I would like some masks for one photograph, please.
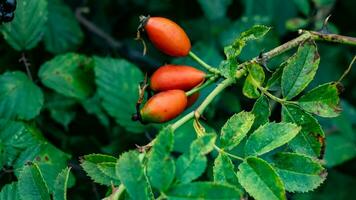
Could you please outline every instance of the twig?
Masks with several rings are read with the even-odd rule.
[[[344,78],[350,71],[353,65],[356,60],[356,55],[355,55],[352,60],[348,67],[343,74],[339,79],[338,82],[341,82]]]
[[[28,76],[31,81],[33,81],[33,79],[30,69],[31,64],[28,60],[24,52],[23,52],[19,60],[20,63],[24,63],[22,64],[24,65]]]

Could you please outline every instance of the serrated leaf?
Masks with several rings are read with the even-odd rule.
[[[263,83],[265,78],[265,74],[263,69],[260,65],[256,64],[251,64],[248,68],[249,73],[245,81],[243,88],[243,93],[246,97],[254,99],[260,97],[260,92],[258,91],[258,87],[262,86]]]
[[[0,119],[0,166],[5,165],[12,166],[14,161],[18,157],[21,152],[27,148],[35,145],[40,143],[44,141],[44,139],[42,135],[36,127],[29,123],[24,122],[20,122],[9,120]]]
[[[229,78],[234,78],[236,74],[236,71],[238,67],[238,63],[236,59],[229,59],[227,60],[223,60],[219,65],[219,69],[222,75],[223,76],[228,79]]]
[[[261,155],[281,146],[285,144],[295,137],[300,131],[301,127],[291,123],[282,123],[284,122],[278,123],[273,122],[271,123],[267,123],[259,128],[253,132],[247,140],[245,147],[245,155]]]
[[[102,163],[98,163],[97,165],[100,171],[111,178],[118,181],[116,182],[119,182],[119,179],[116,174],[116,162],[100,162]]]
[[[137,122],[132,121],[131,118],[132,114],[136,112],[135,107],[135,103],[138,98],[138,85],[144,78],[142,72],[133,64],[127,61],[122,59],[104,58],[95,57],[95,71],[96,81],[98,94],[102,100],[102,104],[104,108],[111,116],[115,118],[117,123],[121,125],[126,129],[132,132],[136,132],[138,133],[143,131],[143,125]]]
[[[82,41],[84,36],[79,24],[70,8],[61,0],[51,0],[48,6],[48,20],[44,36],[45,49],[54,54],[63,53],[67,51],[74,50]]]
[[[311,191],[315,189],[325,180],[326,176],[326,171],[319,162],[311,158],[301,154],[282,152],[284,153],[279,153],[273,156],[273,162],[276,169],[284,184],[287,191],[294,192],[306,192]]]
[[[317,157],[320,155],[323,144],[320,143],[320,139],[325,138],[324,133],[321,127],[318,122],[313,116],[299,108],[297,105],[287,104],[282,106],[282,120],[285,122],[290,122],[294,123],[298,125],[302,128],[298,135],[290,141],[288,145],[293,151],[311,156]]]
[[[253,123],[255,118],[254,115],[248,112],[243,111],[239,113],[232,116],[224,125],[221,130],[221,139],[220,137],[221,143],[221,148],[225,149],[230,150],[237,146],[244,138],[250,129]]]
[[[282,63],[282,67],[281,65],[272,75],[268,80],[266,84],[266,89],[271,90],[279,90],[281,86],[281,76],[282,78],[283,69],[284,67]]]
[[[92,59],[82,55],[74,53],[68,53],[66,54],[59,55],[48,61],[43,64],[40,69],[38,74],[43,84],[48,87],[65,96],[72,97],[81,100],[83,100],[93,93],[94,89],[94,78],[92,68]]]
[[[230,158],[226,155],[220,152],[217,158],[215,158],[213,169],[214,182],[229,184],[235,187],[239,187],[240,185],[238,181],[237,176],[235,172],[234,166]]]
[[[67,193],[68,183],[70,172],[70,168],[66,167],[63,171],[59,173],[56,179],[54,187],[53,198],[55,200],[67,200]]]
[[[239,170],[237,173],[238,178],[240,183],[246,190],[251,196],[257,200],[266,200],[264,199],[273,200],[286,200],[285,188],[282,181],[273,167],[265,161],[259,158],[255,157],[248,157],[243,163],[238,166]]]
[[[181,183],[188,183],[201,176],[205,169],[207,165],[207,158],[204,156],[213,150],[216,138],[216,134],[207,134],[201,137],[200,137],[194,141],[191,145],[189,153],[185,153],[179,157],[176,163],[176,180]]]
[[[160,132],[156,139],[155,143],[152,149],[148,159],[147,168],[147,175],[152,186],[161,191],[165,190],[169,187],[173,180],[175,176],[175,163],[170,154],[173,149],[174,141],[173,130],[171,126],[169,126],[160,131]]]
[[[298,103],[301,107],[303,109],[314,114],[318,115],[322,117],[335,117],[339,115],[341,111],[341,109],[339,103],[339,91],[337,83],[328,83],[321,85],[313,89],[307,93],[298,100]]]
[[[42,175],[47,185],[50,192],[53,192],[54,188],[55,180],[57,176],[67,165],[67,163],[71,156],[61,151],[51,144],[46,142],[42,142],[41,144],[28,148],[20,154],[14,165],[15,170],[15,174],[18,178],[22,168],[29,161],[37,165],[43,173]]]
[[[14,49],[18,51],[29,50],[33,48],[38,44],[42,37],[45,30],[45,24],[47,21],[48,10],[47,9],[47,0],[18,0],[14,20],[10,23],[5,24],[1,27],[1,31],[5,39]]]
[[[143,164],[140,162],[138,153],[134,151],[130,151],[121,155],[117,163],[116,168],[116,173],[125,187],[131,199],[143,200],[154,199],[148,180],[145,173]]]
[[[231,186],[219,183],[209,182],[192,182],[194,183],[183,184],[177,185],[173,187],[165,193],[169,200],[194,200],[194,199],[198,200],[202,199],[207,200],[239,200],[242,196],[242,192]]]
[[[266,96],[262,95],[256,100],[256,101],[251,111],[251,112],[255,117],[254,123],[253,124],[251,130],[254,130],[263,125],[269,121],[269,117],[271,113],[271,110],[268,98]]]
[[[44,179],[41,171],[38,165],[34,163],[30,163],[22,168],[18,178],[18,189],[21,199],[32,200],[50,200],[50,194],[46,183]]]
[[[41,89],[30,80],[27,77],[23,72],[16,71],[14,72],[7,72],[1,75],[0,76],[0,118],[11,119],[19,119],[28,120],[32,119],[38,115],[43,105],[44,98]]]
[[[260,25],[254,25],[253,27],[241,33],[239,37],[235,39],[233,43],[230,45],[225,47],[224,50],[227,60],[236,58],[240,53],[241,51],[248,41],[252,40],[256,40],[264,36],[270,29],[271,28],[266,26]]]
[[[0,199],[3,200],[19,200],[20,198],[18,190],[18,182],[13,182],[10,184],[6,184],[6,185],[2,187],[0,194]]]
[[[120,181],[119,181],[115,178],[107,174],[103,171],[105,166],[104,166],[100,164],[109,163],[116,163],[117,159],[114,157],[106,155],[100,154],[91,154],[89,155],[85,155],[81,161],[81,165],[89,177],[94,181],[100,184],[109,186],[113,184],[118,185],[120,184]]]
[[[281,81],[282,93],[283,97],[288,100],[296,96],[305,89],[308,85],[313,79],[317,70],[320,61],[320,57],[317,51],[316,45],[310,42],[306,42],[299,46],[298,50],[293,56],[289,58],[286,65],[283,69],[283,72]]]

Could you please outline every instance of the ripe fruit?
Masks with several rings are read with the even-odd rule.
[[[197,92],[195,93],[191,94],[193,95],[188,96],[187,103],[187,107],[185,108],[188,108],[194,104],[197,100],[199,98],[200,94],[201,93]]]
[[[160,17],[146,17],[141,20],[143,26],[147,33],[150,40],[154,45],[157,48],[164,53],[172,56],[179,57],[188,55],[191,48],[191,44],[189,39],[187,35],[183,29],[179,25],[172,21],[166,18]]]
[[[184,91],[180,90],[169,90],[167,91],[161,92],[151,97],[140,111],[141,117],[143,122],[153,122],[160,123],[168,121],[176,117],[183,112],[187,105],[187,97]]]
[[[199,70],[193,67],[188,66],[174,65],[164,65],[154,72],[151,77],[150,86],[153,91],[164,91],[168,90],[177,89],[187,91],[191,89],[204,82],[206,76],[205,72]]]

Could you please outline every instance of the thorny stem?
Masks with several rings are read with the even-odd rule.
[[[220,74],[220,71],[217,69],[211,66],[198,57],[198,56],[191,51],[189,52],[189,56],[203,67],[209,71],[210,72],[216,74]]]
[[[113,192],[109,197],[102,199],[105,200],[118,200],[125,190],[125,186],[122,184],[120,184],[118,188],[114,191]]]

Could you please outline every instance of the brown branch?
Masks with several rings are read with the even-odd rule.
[[[28,60],[25,54],[26,53],[22,53],[22,54],[19,60],[18,61],[24,65],[28,76],[31,81],[33,81],[33,79],[30,68],[31,64]]]

